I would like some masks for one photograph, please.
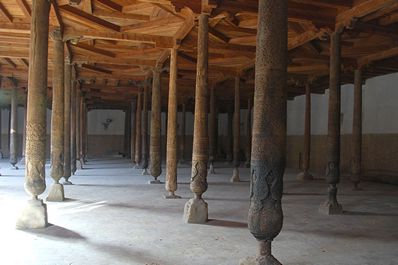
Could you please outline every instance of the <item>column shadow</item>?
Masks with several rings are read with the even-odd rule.
[[[248,224],[246,223],[234,221],[224,220],[213,219],[209,219],[207,223],[205,224],[207,225],[221,227],[239,228],[247,228],[248,226]]]
[[[25,230],[26,232],[49,239],[61,239],[78,241],[82,240],[86,240],[86,238],[78,233],[68,229],[52,224],[47,224],[49,225],[45,228],[41,229],[31,229]]]

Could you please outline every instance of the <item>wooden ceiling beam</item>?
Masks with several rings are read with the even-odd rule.
[[[26,17],[30,18],[31,16],[31,9],[29,5],[26,1],[27,0],[16,0],[17,3],[20,8],[25,15]]]
[[[157,61],[153,60],[134,59],[128,58],[118,58],[120,57],[112,58],[107,58],[101,57],[76,54],[73,59],[73,62],[78,63],[87,63],[91,64],[99,62],[99,63],[123,65],[133,65],[146,66],[155,67]]]
[[[115,58],[116,56],[116,54],[112,52],[99,48],[82,43],[77,43],[79,44],[72,45],[72,46],[89,52],[98,55],[100,55],[112,58]]]
[[[378,61],[389,58],[393,57],[398,56],[398,47],[396,47],[389,49],[380,51],[375,53],[364,56],[358,59],[358,65],[360,66],[364,66],[372,63]]]
[[[0,14],[5,18],[11,23],[13,22],[13,18],[12,16],[0,1]]]
[[[87,70],[102,74],[107,74],[111,75],[112,73],[112,71],[92,65],[87,64],[83,64],[82,63],[81,68],[83,68]]]
[[[12,59],[5,57],[7,58],[3,58],[4,61],[8,64],[14,68],[17,68],[17,66],[12,60]]]
[[[122,19],[126,19],[142,21],[148,21],[150,20],[150,16],[142,14],[123,13],[115,11],[110,11],[104,10],[96,9],[93,11],[93,15],[94,15],[101,18],[110,19],[115,19],[113,18]]]
[[[122,6],[115,2],[110,0],[97,0],[95,1],[101,4],[101,5],[114,11],[122,12],[123,8]]]

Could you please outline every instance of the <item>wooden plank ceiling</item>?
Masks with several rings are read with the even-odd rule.
[[[167,107],[168,79],[168,58],[171,48],[178,47],[178,85],[179,103],[192,102],[194,95],[197,46],[197,31],[196,18],[202,9],[200,0],[51,0],[50,30],[60,26],[67,46],[66,52],[72,59],[77,78],[90,108],[114,107],[125,108],[137,92],[141,91],[155,66],[166,68],[162,75],[163,108]],[[323,93],[328,86],[329,60],[329,33],[339,28],[344,28],[342,39],[343,82],[352,83],[352,70],[359,66],[363,68],[365,78],[376,76],[398,71],[398,0],[289,0],[289,80],[289,98],[303,94],[305,82],[312,81],[313,93]],[[225,111],[233,96],[233,77],[240,74],[244,81],[241,98],[243,107],[254,88],[254,68],[258,0],[208,0],[208,8],[211,12],[209,36],[209,87],[216,89],[219,100],[228,104],[221,104],[220,111]],[[26,89],[29,63],[29,43],[31,11],[31,0],[2,0],[0,4],[0,75],[17,81],[18,87]],[[51,96],[52,44],[49,38],[49,96]],[[3,82],[2,89],[12,86]]]

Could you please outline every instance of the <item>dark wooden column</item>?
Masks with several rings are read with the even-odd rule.
[[[46,0],[34,0],[32,4],[30,40],[30,49],[28,87],[28,99],[26,143],[26,161],[25,184],[25,189],[32,197],[27,206],[22,212],[17,221],[16,227],[20,229],[43,228],[47,225],[47,209],[45,204],[37,197],[46,190],[45,175],[46,149],[46,125],[47,93],[48,40],[50,2]]]
[[[130,159],[130,151],[131,145],[130,141],[131,137],[131,106],[129,106],[125,111],[125,133],[124,142],[125,148],[124,150],[126,158]]]
[[[250,231],[260,244],[256,264],[280,264],[271,253],[271,243],[280,232],[283,224],[283,215],[281,202],[283,190],[283,178],[286,161],[286,132],[287,112],[286,108],[287,92],[287,33],[288,29],[287,20],[287,0],[259,0],[256,61],[255,68],[255,84],[252,147],[251,164],[251,175],[250,204],[248,222]]]
[[[246,121],[246,160],[245,165],[248,169],[250,167],[251,153],[252,132],[252,95],[249,95],[247,112]]]
[[[53,69],[52,84],[53,82],[52,91],[52,104],[51,127],[51,176],[54,181],[46,201],[63,201],[65,198],[63,185],[59,183],[60,179],[64,176],[63,171],[64,143],[64,70],[64,45],[60,29],[56,29],[51,34],[53,42]]]
[[[185,155],[186,137],[186,105],[184,102],[182,105],[181,125],[181,134],[180,153],[180,163],[182,164],[186,162]]]
[[[298,180],[313,180],[313,176],[309,173],[310,161],[311,138],[311,87],[309,83],[307,83],[306,86],[306,98],[305,113],[304,144],[304,150],[303,155],[302,166],[303,172],[299,173],[297,177]]]
[[[233,167],[234,165],[233,173],[231,178],[231,182],[240,182],[239,172],[240,160],[240,77],[235,77],[235,89],[234,87],[235,92],[234,105],[233,126]]]
[[[77,91],[79,84],[77,80],[76,79],[76,73],[74,69],[73,74],[73,78],[71,96],[71,139],[70,137],[71,145],[71,174],[73,175],[75,174],[77,169],[76,156],[76,122],[77,102],[76,98]]]
[[[79,134],[80,142],[79,150],[80,156],[79,154],[80,160],[80,164],[81,168],[79,169],[83,169],[83,166],[85,162],[85,150],[84,152],[85,146],[85,140],[86,142],[85,133],[85,120],[86,112],[84,100],[84,95],[83,93],[80,99],[80,136]]]
[[[191,183],[190,186],[191,190],[194,194],[194,198],[190,199],[185,205],[184,212],[184,221],[187,223],[203,223],[207,222],[208,216],[208,206],[202,197],[203,193],[207,190],[207,165],[209,156],[208,149],[208,119],[207,121],[208,107],[207,103],[208,97],[208,35],[209,27],[208,22],[209,18],[208,14],[202,13],[198,19],[198,47],[196,85],[195,94],[195,109],[194,126],[193,145]]]
[[[71,176],[71,140],[70,142],[71,136],[71,101],[72,79],[72,67],[71,63],[70,58],[67,57],[65,61],[64,92],[64,178],[65,180],[64,185],[70,185],[73,183],[68,180]]]
[[[18,110],[17,88],[17,84],[16,80],[12,80],[14,81],[12,82],[14,86],[11,91],[11,97],[10,118],[10,142],[9,146],[10,154],[10,163],[15,169],[19,169],[16,165],[18,162],[18,113],[17,108]]]
[[[169,87],[168,108],[167,131],[166,165],[167,165],[166,172],[166,182],[165,187],[168,193],[165,197],[167,199],[175,199],[182,198],[174,193],[177,189],[177,138],[177,89],[177,49],[172,49],[170,59],[170,70]]]
[[[216,141],[216,134],[215,130],[216,124],[216,104],[215,93],[215,89],[214,87],[210,89],[210,105],[209,126],[209,163],[210,161],[209,168],[209,175],[211,174],[215,174],[214,165],[214,164],[216,157],[216,145],[215,147]]]
[[[328,197],[325,203],[321,204],[319,209],[320,213],[329,215],[332,214],[342,214],[342,206],[337,201],[337,185],[340,180],[340,143],[341,103],[341,86],[340,82],[341,60],[341,31],[336,31],[330,35],[330,41],[331,45],[330,52],[330,75],[329,98],[328,123],[327,154],[326,181],[329,185],[328,192]]]
[[[354,75],[355,73],[354,98],[353,123],[352,136],[352,155],[351,176],[351,180],[354,185],[354,189],[358,190],[361,177],[362,159],[362,69],[356,69]]]
[[[156,68],[153,71],[152,99],[151,106],[151,115],[150,148],[150,173],[154,179],[148,183],[153,184],[159,184],[161,183],[158,179],[162,172],[161,165],[161,110],[160,79],[161,74],[160,69]]]
[[[226,154],[226,162],[229,164],[233,159],[233,110],[232,105],[228,107],[228,119],[227,130],[228,130],[227,135],[226,150],[225,148]]]
[[[139,93],[137,98],[137,102],[136,121],[136,130],[135,149],[135,164],[136,162],[135,168],[139,169],[141,161],[142,144],[141,139],[142,141],[142,133],[141,131],[142,127],[141,123],[142,119],[142,109],[143,93]]]
[[[149,175],[148,169],[149,163],[149,154],[148,133],[148,115],[149,93],[149,84],[147,81],[144,88],[143,99],[143,103],[142,124],[142,157],[141,166],[143,170],[141,175]]]
[[[2,148],[2,110],[0,106],[0,158],[3,159],[4,157],[3,151]],[[0,77],[0,81],[2,78],[3,77]],[[0,87],[1,85],[1,80],[0,82]],[[1,173],[0,175],[1,177]]]
[[[130,143],[131,147],[130,148],[130,155],[131,161],[134,166],[135,162],[135,148],[136,130],[136,118],[137,102],[137,98],[133,98],[131,102],[131,133],[130,138],[131,136]]]
[[[80,121],[81,103],[80,105],[81,98],[80,85],[76,90],[76,103],[75,101],[76,107],[76,137],[75,135],[76,139],[76,168],[82,169],[82,166],[80,162],[80,129],[81,131],[80,125]]]

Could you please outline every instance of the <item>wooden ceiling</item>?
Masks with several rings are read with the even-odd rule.
[[[50,30],[60,26],[66,45],[66,56],[71,57],[89,108],[125,108],[136,94],[147,84],[154,67],[166,68],[162,75],[162,96],[163,108],[167,107],[168,81],[168,58],[172,47],[178,48],[178,89],[179,103],[192,102],[194,96],[197,47],[197,27],[196,19],[202,8],[201,1],[194,0],[51,0]],[[328,86],[329,62],[329,34],[339,28],[344,28],[342,39],[342,78],[344,83],[352,83],[354,69],[361,66],[366,78],[398,71],[398,0],[289,0],[289,67],[289,98],[303,94],[305,83],[311,81],[313,93],[323,93]],[[233,78],[238,74],[244,80],[241,99],[243,108],[254,90],[254,67],[258,0],[206,0],[206,7],[210,11],[209,48],[209,86],[215,89],[219,102],[229,102],[233,97]],[[18,87],[26,89],[28,76],[31,0],[2,0],[0,6],[0,75],[17,81]],[[52,44],[49,38],[49,95],[51,98]],[[228,104],[220,104],[220,111],[226,111]],[[2,89],[11,88],[3,84]]]

